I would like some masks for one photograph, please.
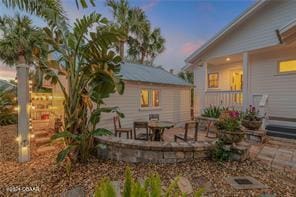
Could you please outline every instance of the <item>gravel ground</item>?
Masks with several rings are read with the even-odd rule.
[[[188,178],[195,189],[206,183],[209,187],[209,192],[204,196],[259,196],[262,194],[276,194],[276,196],[295,196],[296,192],[296,174],[288,173],[278,170],[270,170],[255,161],[248,161],[241,163],[236,162],[220,163],[205,160],[169,165],[140,164],[136,165],[119,162],[105,161],[100,161],[96,159],[92,159],[88,164],[78,164],[72,167],[72,172],[70,176],[67,175],[63,167],[55,165],[55,156],[60,148],[50,153],[38,156],[33,152],[31,161],[24,164],[20,164],[16,162],[17,154],[17,148],[15,140],[16,131],[16,126],[0,127],[0,196],[57,196],[64,191],[72,188],[76,186],[82,186],[88,193],[92,192],[97,182],[104,177],[108,177],[112,180],[122,180],[123,178],[125,167],[129,166],[132,170],[134,177],[143,178],[151,173],[158,172],[162,179],[164,185],[168,185],[169,181],[178,176],[184,176]],[[269,187],[268,189],[244,190],[236,190],[226,183],[224,179],[230,176],[246,176],[244,175],[253,177]],[[23,192],[18,193],[8,192],[7,189],[14,187],[38,187],[40,191],[27,193]]]

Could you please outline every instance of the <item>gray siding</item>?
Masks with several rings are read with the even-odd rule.
[[[286,74],[284,75],[278,74],[278,61],[282,60],[291,59],[296,59],[296,51],[294,47],[289,49],[280,49],[263,53],[259,53],[251,56],[250,67],[250,91],[251,96],[257,94],[269,94],[268,108],[270,116],[286,117],[291,118],[296,118],[296,74]]]

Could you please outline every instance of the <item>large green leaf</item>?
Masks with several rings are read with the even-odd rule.
[[[112,132],[110,130],[103,128],[97,128],[97,129],[91,132],[91,136],[101,136],[112,135]]]
[[[54,134],[51,138],[52,141],[62,138],[69,138],[73,140],[76,140],[77,139],[77,135],[76,135],[72,133],[67,131],[62,131],[64,132],[59,132]]]
[[[65,160],[65,159],[69,154],[70,152],[76,148],[76,146],[70,145],[68,146],[64,149],[58,153],[58,155],[56,159],[56,162],[59,163]]]

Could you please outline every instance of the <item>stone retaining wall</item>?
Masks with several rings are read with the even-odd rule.
[[[158,163],[174,163],[188,161],[195,159],[205,158],[208,157],[208,152],[212,144],[204,141],[198,142],[164,142],[144,141],[128,139],[124,139],[111,136],[105,136],[103,137],[96,137],[96,143],[100,145],[97,146],[97,154],[99,158],[108,159],[133,163],[145,162]]]

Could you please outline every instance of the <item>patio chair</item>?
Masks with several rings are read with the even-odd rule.
[[[160,118],[159,119],[159,114],[149,114],[149,120],[159,120]]]
[[[179,134],[175,135],[175,141],[176,143],[178,138],[179,139],[185,141],[193,141],[191,140],[197,141],[198,129],[198,122],[196,121],[192,121],[190,122],[186,122],[185,125],[185,130],[184,134]],[[194,129],[194,138],[190,137],[189,135],[188,137],[188,132],[190,129]]]
[[[134,122],[133,131],[134,129],[134,139],[139,140],[147,140],[148,142],[149,136],[148,122],[138,121],[136,122]],[[141,133],[141,134],[137,136],[136,132],[137,132],[138,129],[145,129],[146,133]]]
[[[118,116],[114,116],[116,117],[113,117],[113,121],[114,125],[115,136],[117,136],[118,133],[120,138],[121,137],[121,133],[126,133],[127,137],[127,139],[131,138],[132,140],[132,128],[122,128],[121,125],[120,118]]]

